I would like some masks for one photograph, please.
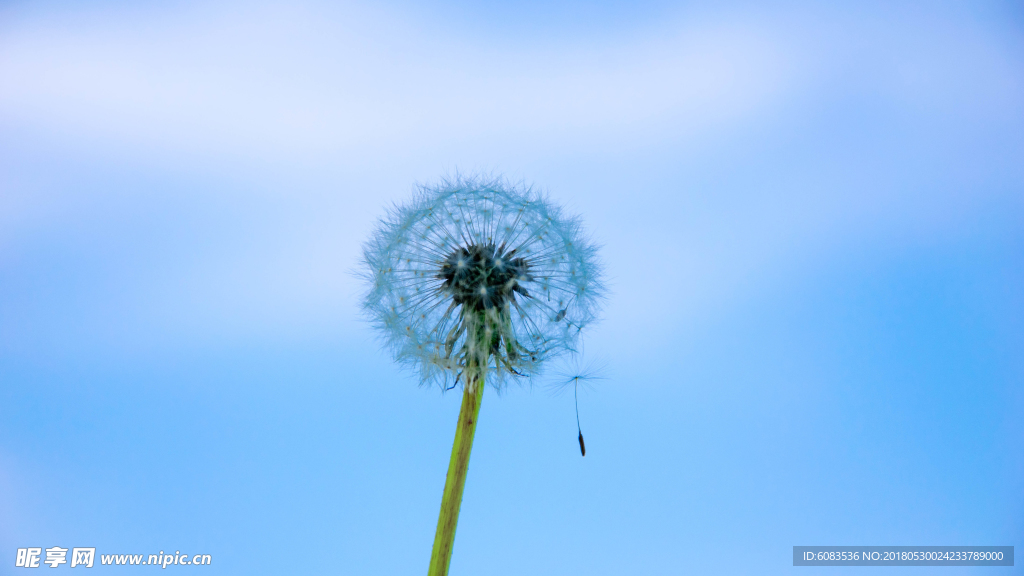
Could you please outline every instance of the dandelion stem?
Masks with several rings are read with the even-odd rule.
[[[449,568],[468,465],[484,388],[482,372],[471,386],[464,386],[464,392],[449,464],[431,558],[427,576],[446,576]]]

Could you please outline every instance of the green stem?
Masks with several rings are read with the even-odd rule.
[[[429,569],[428,576],[446,576],[449,568],[463,492],[484,386],[482,373],[470,391],[470,386],[465,386],[451,457],[447,474]]]

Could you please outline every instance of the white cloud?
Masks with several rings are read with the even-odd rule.
[[[655,36],[619,38],[616,44],[517,46],[486,44],[480,36],[464,37],[354,5],[336,10],[274,7],[243,11],[241,6],[214,7],[93,14],[74,25],[35,14],[6,31],[0,45],[0,105],[3,121],[76,139],[220,155],[248,154],[270,162],[399,148],[404,149],[490,137],[554,136],[561,145],[598,134],[617,134],[665,122],[684,126],[728,120],[771,99],[784,83],[788,65],[780,44],[763,29],[741,23],[677,23],[654,30]]]

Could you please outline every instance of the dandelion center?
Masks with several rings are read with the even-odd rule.
[[[453,301],[465,309],[480,312],[494,308],[501,309],[514,300],[515,292],[528,297],[527,291],[519,283],[529,281],[529,265],[525,258],[515,257],[515,249],[504,253],[504,245],[497,247],[492,243],[455,248],[444,261],[437,277],[443,280],[442,290],[450,295]]]

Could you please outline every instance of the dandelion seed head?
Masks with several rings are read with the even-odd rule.
[[[447,388],[461,380],[465,385],[480,376],[500,390],[514,376],[536,375],[545,361],[576,348],[582,330],[595,321],[603,291],[595,246],[584,238],[579,218],[565,217],[560,209],[529,188],[513,186],[502,180],[457,178],[434,186],[421,186],[410,203],[394,207],[380,223],[363,250],[363,264],[369,287],[362,305],[398,362],[419,370],[422,382]]]

